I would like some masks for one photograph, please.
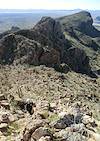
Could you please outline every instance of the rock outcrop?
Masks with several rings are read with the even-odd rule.
[[[19,63],[22,64],[39,65],[41,64],[49,66],[53,66],[55,64],[59,64],[60,62],[60,55],[59,51],[56,51],[56,50],[52,48],[53,49],[46,49],[46,46],[45,48],[40,44],[36,41],[32,40],[29,39],[19,35],[9,34],[5,36],[0,40],[0,60],[2,64],[10,64],[14,62],[17,64]]]
[[[59,21],[62,25],[64,30],[66,31],[68,30],[69,32],[69,29],[77,30],[83,33],[92,37],[96,37],[100,36],[100,32],[96,29],[94,28],[93,24],[93,20],[90,13],[86,11],[81,11],[81,12],[71,15],[59,18],[56,20]]]
[[[45,65],[49,67],[53,67],[57,70],[60,70],[61,72],[67,72],[71,69],[70,68],[74,71],[82,73],[85,73],[90,75],[91,69],[89,63],[89,59],[85,52],[81,49],[77,48],[72,48],[71,42],[68,41],[65,37],[61,28],[61,26],[59,22],[49,17],[43,17],[35,26],[35,27],[29,30],[21,30],[18,28],[12,28],[11,33],[4,36],[0,39],[0,59],[2,64],[10,64],[12,63],[19,64],[40,65]],[[79,29],[82,28],[83,29],[79,19],[78,19],[76,24],[73,20],[71,27],[75,24],[75,30],[79,28]],[[87,18],[91,16],[90,15],[85,13],[85,17],[86,15],[87,17],[85,24],[92,24],[91,18]],[[66,67],[62,68],[61,66],[60,64],[62,64],[65,63]],[[80,14],[84,16],[84,12]],[[70,29],[70,24],[69,27]]]
[[[16,45],[15,36],[12,34],[11,34],[4,36],[0,41],[0,62],[4,64],[8,63],[8,64],[13,62],[14,60],[14,56],[15,58],[14,54],[15,48],[16,50]]]
[[[90,13],[86,11],[84,11],[71,15],[63,17],[57,19],[57,21],[59,21],[62,26],[64,32],[67,32],[65,33],[76,39],[83,44],[94,49],[94,50],[98,50],[96,49],[100,48],[100,44],[97,44],[99,43],[95,41],[94,38],[100,37],[100,31],[97,30],[93,25],[93,20]]]
[[[43,45],[44,46],[48,46],[48,48],[56,48],[57,50],[64,51],[62,50],[66,47],[67,48],[69,48],[71,45],[68,40],[66,40],[61,29],[61,27],[59,23],[60,22],[58,22],[55,20],[49,17],[43,17],[35,26],[33,29],[29,30],[21,30],[15,33],[18,34],[22,35],[30,39],[37,41]]]
[[[53,54],[52,56],[53,51],[54,51],[55,54],[56,52],[56,55],[53,56],[58,56],[57,54],[59,54],[60,54],[60,60],[62,61],[64,50],[65,49],[70,48],[71,46],[70,42],[66,39],[65,38],[61,29],[60,23],[55,20],[49,17],[43,17],[35,26],[33,29],[29,30],[20,30],[17,32],[15,34],[24,36],[32,40],[34,40],[38,42],[43,46],[46,48],[42,58],[41,61],[44,65],[44,58],[46,62],[47,59],[48,57],[48,53],[51,57],[47,62],[49,64],[53,61],[49,62],[48,61],[52,60]]]
[[[86,54],[82,49],[71,47],[73,48],[68,49],[66,53],[65,54],[64,58],[66,65],[67,63],[69,67],[73,69],[72,70],[76,71],[74,72],[79,72],[89,74],[91,70],[91,69],[89,65],[89,58]]]

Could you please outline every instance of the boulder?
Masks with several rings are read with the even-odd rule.
[[[97,125],[94,118],[88,115],[84,115],[82,118],[82,121],[85,125],[90,124],[91,127],[96,127]]]
[[[0,101],[5,100],[7,100],[4,94],[0,94]]]
[[[45,123],[41,120],[34,120],[30,122],[29,122],[23,132],[23,141],[29,141],[30,140],[32,135],[35,131],[37,129],[40,127],[42,127],[44,124]]]
[[[87,140],[90,141],[99,141],[100,139],[100,134],[91,132],[90,136],[92,136]]]
[[[8,124],[6,123],[1,123],[0,126],[0,131],[3,132],[7,132]]]
[[[27,112],[25,111],[29,112],[29,113],[31,116],[34,112],[34,106],[35,106],[32,100],[31,99],[27,99],[25,100],[20,100],[16,101],[17,105],[21,110]]]
[[[84,124],[80,123],[81,124],[75,124],[71,125],[70,129],[72,133],[73,132],[77,132],[86,137],[88,137],[89,136],[87,130],[88,129],[86,129]]]
[[[32,138],[36,140],[38,140],[42,137],[49,136],[51,136],[51,133],[47,128],[41,127],[37,129],[36,129],[32,135]]]
[[[0,102],[0,106],[8,110],[10,110],[10,105],[7,100],[3,100]]]
[[[47,137],[42,137],[37,141],[51,141],[51,137],[49,136],[45,136]]]
[[[65,122],[63,121],[65,120],[60,120],[56,121],[52,123],[51,122],[51,126],[52,126],[57,129],[65,129],[67,127]]]
[[[7,110],[7,111],[0,110],[0,123],[5,123],[9,124],[13,122],[17,119],[15,114],[14,116],[10,111]]]
[[[87,140],[86,137],[82,136],[81,134],[77,132],[73,132],[69,129],[65,128],[67,129],[63,129],[58,132],[57,131],[54,135],[56,139],[57,137],[57,140],[62,141],[75,141],[73,140],[78,141],[86,141]]]
[[[56,64],[54,67],[56,71],[63,73],[67,73],[72,70],[70,68],[67,64],[63,63],[61,64]]]
[[[66,115],[65,115],[61,118],[56,121],[55,121],[52,123],[54,127],[54,128],[59,129],[65,129],[65,128],[70,126],[70,125],[74,123],[74,116],[70,114]]]
[[[7,114],[3,114],[1,118],[1,122],[4,123],[10,123],[9,115]]]

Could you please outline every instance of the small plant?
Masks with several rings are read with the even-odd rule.
[[[57,114],[53,114],[48,117],[48,118],[50,122],[58,120],[59,118]]]
[[[39,112],[40,115],[43,119],[47,119],[49,116],[49,112],[45,110],[43,111],[40,113]]]
[[[11,136],[12,133],[19,132],[17,130],[19,129],[18,124],[14,122],[10,124],[7,130],[7,136]]]
[[[17,93],[20,99],[21,98],[23,97],[23,95],[21,87],[18,87],[18,89]]]

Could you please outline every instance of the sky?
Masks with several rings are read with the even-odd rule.
[[[85,9],[100,10],[100,0],[0,0],[0,9],[62,9],[66,10],[69,9],[67,10],[72,9]]]

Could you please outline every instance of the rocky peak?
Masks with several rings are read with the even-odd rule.
[[[41,18],[41,19],[36,25],[33,29],[36,30],[40,30],[42,33],[47,34],[48,34],[48,37],[50,32],[53,36],[58,33],[59,36],[59,32],[61,34],[62,33],[60,24],[58,23],[60,22],[58,22],[52,18],[50,17],[45,17]],[[57,37],[58,37],[58,36],[57,35]],[[50,37],[49,36],[49,38],[50,38]]]
[[[81,12],[71,15],[59,18],[56,20],[59,21],[62,25],[64,30],[69,31],[72,29],[75,30],[77,30],[83,33],[92,37],[95,37],[100,36],[100,32],[94,28],[93,24],[93,20],[91,14],[89,12],[85,11],[81,11]]]
[[[39,26],[40,25],[45,25],[45,23],[47,23],[51,24],[55,22],[55,20],[53,18],[49,17],[42,17],[40,21],[37,23],[35,27]]]
[[[37,34],[38,34],[37,39],[41,43],[44,45],[48,45],[48,47],[52,47],[58,49],[60,49],[60,51],[63,50],[64,46],[68,47],[69,46],[68,41],[67,42],[63,34],[60,23],[53,19],[54,18],[48,17],[43,17],[36,25],[33,29],[36,35]]]
[[[85,22],[89,21],[91,25],[93,22],[93,21],[90,13],[86,11],[81,11],[81,12],[70,15],[59,18],[56,20],[62,20],[65,21],[65,23],[67,22],[64,20],[66,20],[70,19],[69,23],[70,21],[70,23],[74,25],[74,23],[75,23],[79,24],[79,21],[84,21]],[[69,26],[70,26],[70,25],[69,24]],[[72,23],[72,22],[73,22],[73,23]]]
[[[82,11],[74,15],[73,16],[73,21],[74,23],[72,24],[76,23],[76,28],[82,28],[84,26],[92,26],[93,22],[93,20],[90,13],[86,11]]]
[[[35,27],[30,30],[21,30],[15,33],[16,34],[18,35],[19,34],[28,38],[36,41],[40,43],[40,44],[48,49],[56,49],[56,52],[57,50],[60,54],[61,58],[62,58],[63,54],[65,48],[67,48],[71,47],[71,45],[67,39],[65,39],[65,37],[62,31],[60,23],[54,19],[50,17],[43,17],[35,26]]]
[[[54,19],[50,17],[44,17],[30,30],[20,30],[15,34],[19,34],[24,36],[30,39],[32,39],[37,41],[43,45],[43,46],[47,46],[51,48],[51,47],[54,48],[55,48],[59,50],[60,48],[60,51],[63,50],[63,49],[66,45],[66,48],[69,48],[71,46],[68,40],[66,40],[63,34],[63,31],[62,31],[60,23]]]

